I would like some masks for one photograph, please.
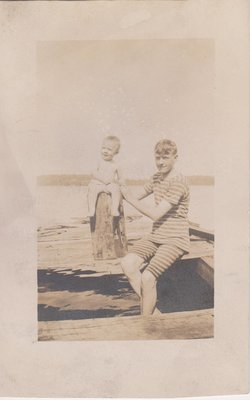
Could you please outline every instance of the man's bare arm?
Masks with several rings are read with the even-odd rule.
[[[137,200],[141,200],[145,198],[151,194],[152,193],[148,193],[145,189],[146,188],[142,188],[138,194],[137,194],[136,198]]]
[[[159,204],[154,206],[142,204],[141,201],[132,196],[130,192],[126,187],[121,187],[121,191],[125,199],[139,211],[154,221],[156,221],[159,219],[168,212],[172,208],[172,204],[167,201],[163,199]]]

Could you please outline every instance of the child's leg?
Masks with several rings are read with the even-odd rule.
[[[112,203],[112,207],[111,212],[112,216],[119,216],[119,207],[121,196],[119,185],[114,183],[110,183],[112,184],[107,185],[107,188],[110,193],[111,193]]]
[[[179,248],[170,242],[169,244],[160,245],[155,255],[151,260],[148,266],[142,275],[142,290],[141,288],[142,296],[142,314],[146,316],[147,315],[151,315],[154,311],[156,305],[157,297],[157,290],[156,285],[158,279],[165,270],[169,268],[172,264],[184,254],[184,251]]]
[[[90,183],[88,187],[88,192],[87,196],[88,204],[88,215],[91,217],[95,215],[96,204],[97,198],[99,194],[100,193],[104,191],[103,185],[93,184],[95,183]]]

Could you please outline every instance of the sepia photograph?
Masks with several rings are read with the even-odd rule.
[[[37,177],[38,302],[39,340],[119,340],[196,339],[213,337],[214,298],[214,65],[214,42],[208,39],[180,40],[151,40],[38,42],[37,47],[37,111],[42,140],[46,141],[53,154],[42,154],[44,161],[44,174]]]
[[[102,1],[0,1],[0,84],[1,204],[0,211],[1,273],[0,286],[1,309],[0,340],[1,345],[0,396],[24,398],[181,398],[211,396],[243,395],[249,392],[249,79],[249,3],[245,0],[100,0]]]

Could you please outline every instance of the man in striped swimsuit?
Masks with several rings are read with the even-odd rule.
[[[131,285],[141,300],[141,313],[144,315],[149,315],[153,313],[155,309],[157,298],[157,294],[156,283],[161,274],[185,253],[189,251],[189,229],[188,222],[189,192],[186,178],[179,172],[175,168],[175,163],[177,159],[177,148],[175,143],[169,140],[163,139],[156,144],[155,149],[155,159],[158,172],[154,174],[149,183],[144,186],[142,193],[136,198],[132,195],[127,187],[120,188],[125,199],[139,211],[153,220],[153,225],[152,232],[134,244],[131,250],[122,260],[122,267],[125,274],[128,278]],[[144,205],[140,200],[151,194],[154,194],[155,206]],[[146,268],[141,273],[141,268],[146,264]]]

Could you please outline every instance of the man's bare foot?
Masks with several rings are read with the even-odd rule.
[[[156,307],[152,315],[154,316],[158,316],[159,314],[159,316],[162,315],[161,311],[157,308]]]

